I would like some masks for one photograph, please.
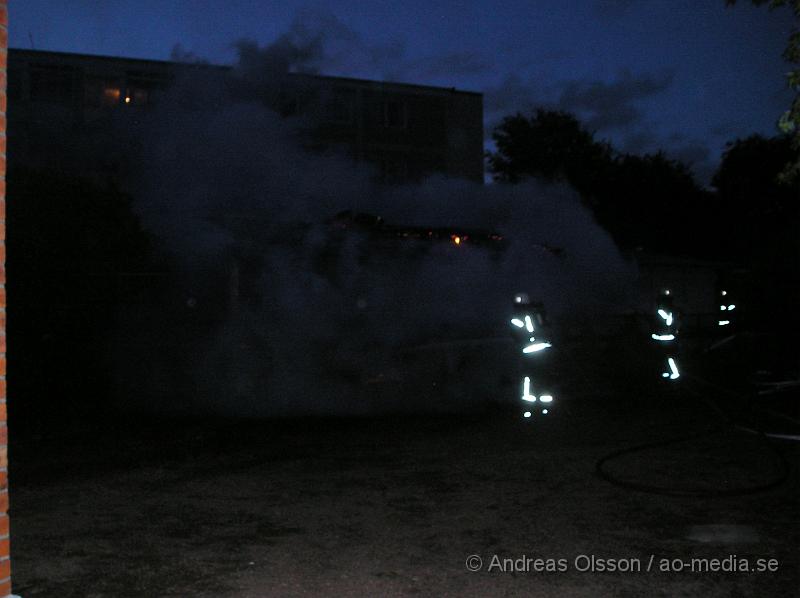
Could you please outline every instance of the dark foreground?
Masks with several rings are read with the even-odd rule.
[[[793,596],[800,584],[797,443],[780,442],[775,446],[789,465],[789,477],[775,489],[750,495],[723,497],[654,495],[613,485],[596,475],[595,462],[614,449],[697,432],[696,438],[626,455],[608,463],[607,470],[625,481],[702,494],[766,484],[781,474],[779,455],[759,436],[726,425],[720,412],[731,412],[735,399],[686,376],[678,386],[653,385],[621,368],[611,375],[576,376],[547,420],[525,421],[517,408],[495,408],[467,415],[401,416],[370,419],[301,419],[270,421],[120,419],[82,425],[70,435],[20,434],[11,445],[12,532],[15,591],[24,596],[202,597],[319,596],[645,596]]]

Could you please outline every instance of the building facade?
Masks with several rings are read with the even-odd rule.
[[[479,182],[483,181],[482,94],[434,87],[302,74],[290,74],[280,78],[273,97],[264,99],[284,116],[303,116],[314,125],[315,146],[338,146],[356,160],[374,164],[379,177],[386,183],[416,182],[429,175],[437,174]],[[13,164],[57,166],[73,152],[76,138],[97,139],[109,134],[109,124],[120,111],[146,110],[158,102],[159,94],[167,90],[182,73],[192,70],[200,74],[222,73],[231,67],[12,49],[8,57],[9,126]],[[101,170],[113,167],[101,163],[95,166]]]

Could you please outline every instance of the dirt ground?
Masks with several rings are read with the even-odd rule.
[[[698,432],[698,438],[624,455],[606,464],[609,472],[627,481],[678,490],[713,491],[743,488],[772,480],[782,471],[778,454],[759,437],[724,425],[707,398],[728,409],[731,399],[685,376],[678,385],[651,384],[620,367],[612,376],[574,376],[545,418],[524,419],[517,407],[488,409],[468,414],[265,420],[123,418],[80,425],[69,435],[19,435],[11,444],[12,557],[15,592],[26,598],[59,597],[476,596],[795,596],[800,583],[800,515],[797,443],[781,442],[776,447],[790,466],[789,478],[774,489],[750,495],[714,498],[671,496],[641,492],[610,484],[595,473],[596,460],[618,448]],[[708,571],[711,562],[691,559],[719,559],[718,568],[737,566],[737,571]],[[742,571],[759,564],[775,571]]]

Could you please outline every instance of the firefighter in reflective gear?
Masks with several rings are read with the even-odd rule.
[[[727,335],[731,335],[735,334],[735,330],[738,317],[737,306],[736,302],[727,289],[721,289],[718,293],[719,310],[718,317],[717,327],[720,333]]]
[[[526,419],[538,414],[547,415],[552,408],[553,399],[552,390],[552,364],[548,363],[551,355],[552,342],[543,304],[532,300],[524,293],[520,293],[515,296],[510,324],[516,343],[520,398],[523,404],[523,414]]]
[[[729,291],[724,287],[718,285],[717,296],[717,300],[718,304],[714,324],[714,331],[712,335],[713,343],[705,350],[707,353],[718,349],[726,345],[735,339],[741,310],[737,302]]]
[[[674,307],[674,299],[670,290],[664,290],[658,295],[654,319],[654,329],[650,336],[655,345],[660,360],[664,365],[664,369],[661,374],[662,378],[669,380],[676,380],[680,377],[680,373],[677,362],[678,352],[678,333],[679,327],[678,314]]]

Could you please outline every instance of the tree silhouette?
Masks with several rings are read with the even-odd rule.
[[[11,169],[8,176],[8,213],[9,233],[8,245],[9,295],[14,297],[9,307],[8,329],[17,349],[12,357],[14,374],[8,381],[22,400],[17,403],[16,412],[34,417],[58,417],[101,410],[108,402],[110,368],[108,351],[118,309],[127,296],[140,290],[145,278],[129,275],[153,270],[151,242],[132,210],[130,197],[87,180],[56,172]]]
[[[600,183],[595,211],[599,222],[612,233],[620,246],[627,249],[638,248],[653,252],[701,256],[706,257],[713,253],[713,244],[708,242],[713,236],[713,227],[709,227],[710,216],[714,210],[712,197],[698,187],[689,168],[677,160],[669,159],[663,152],[641,155],[623,154],[616,157],[605,178]]]
[[[787,83],[790,89],[794,91],[795,95],[790,106],[779,119],[778,128],[784,134],[791,136],[793,148],[797,150],[794,159],[785,164],[778,176],[785,182],[797,182],[800,178],[800,0],[750,0],[756,6],[768,5],[770,9],[776,9],[782,7],[789,7],[793,12],[795,19],[795,26],[788,39],[787,45],[783,53],[783,58],[792,65],[792,69],[787,73]],[[734,6],[737,0],[725,0],[728,6]]]
[[[527,176],[538,178],[551,182],[566,181],[582,192],[591,190],[593,181],[611,161],[611,148],[606,144],[595,141],[593,135],[584,129],[578,119],[566,112],[537,109],[533,117],[527,118],[521,114],[506,117],[492,134],[498,151],[488,155],[489,166],[495,180],[514,183]]]
[[[659,153],[641,156],[615,153],[609,143],[596,141],[574,116],[566,112],[538,109],[529,119],[520,114],[505,118],[492,134],[498,151],[488,154],[489,167],[497,182],[515,183],[528,176],[550,182],[566,182],[576,189],[599,223],[610,232],[619,247],[625,251],[640,248],[651,251],[681,254],[708,254],[702,233],[713,210],[711,198],[697,186],[688,167]]]
[[[796,162],[800,153],[793,145],[792,139],[788,135],[766,138],[757,134],[728,143],[717,171],[712,180],[712,185],[716,188],[720,204],[720,218],[727,229],[737,232],[725,242],[729,251],[739,259],[752,257],[789,264],[797,263],[800,250],[797,239],[800,228],[800,178],[789,181],[778,177],[787,163]]]

